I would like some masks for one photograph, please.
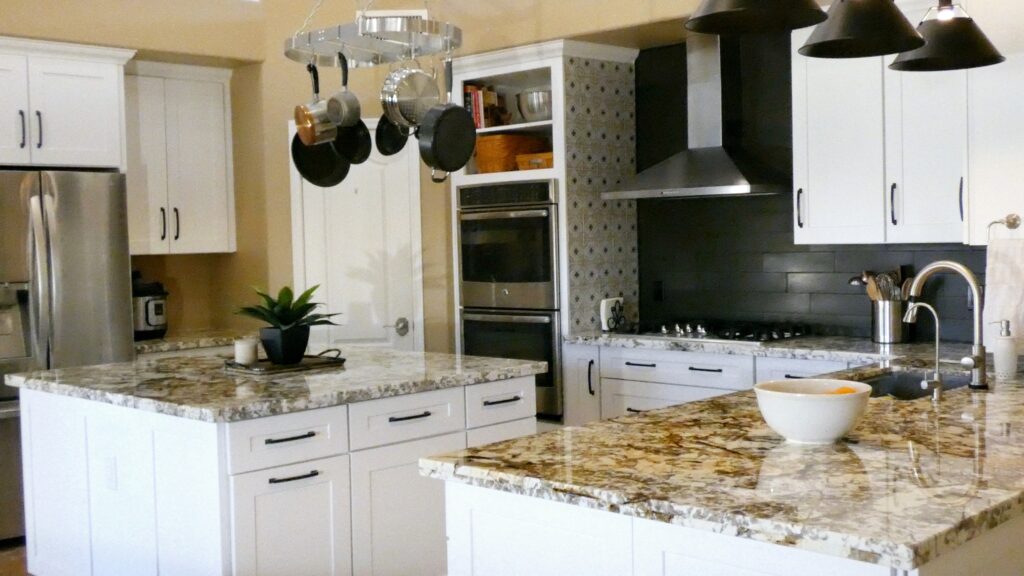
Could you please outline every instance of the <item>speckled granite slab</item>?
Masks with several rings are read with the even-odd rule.
[[[801,447],[787,444],[763,422],[752,391],[519,439],[421,460],[423,475],[651,519],[908,570],[926,563],[1024,512],[1024,381],[996,384],[993,393],[973,393],[964,388],[947,392],[936,410],[928,398],[906,402],[873,397],[865,417],[844,443],[823,447]],[[861,377],[878,372],[879,367],[860,370]]]
[[[100,402],[210,422],[230,422],[388,397],[546,373],[547,363],[432,353],[406,352],[348,345],[343,351],[347,361],[345,369],[332,368],[282,376],[245,376],[225,373],[224,358],[218,356],[174,357],[151,359],[141,358],[133,362],[7,375],[6,382],[10,386],[93,400]]]
[[[136,354],[141,354],[180,351],[207,348],[231,346],[236,339],[247,337],[255,337],[257,333],[252,330],[226,329],[213,329],[192,331],[176,334],[160,339],[139,341],[134,344]]]

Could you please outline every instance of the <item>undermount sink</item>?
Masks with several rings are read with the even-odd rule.
[[[862,381],[872,387],[871,397],[890,396],[898,400],[912,400],[929,396],[931,392],[921,388],[921,381],[932,377],[932,373],[915,371],[895,371],[883,375],[868,379]],[[971,375],[959,373],[941,373],[944,391],[967,386],[971,381]]]

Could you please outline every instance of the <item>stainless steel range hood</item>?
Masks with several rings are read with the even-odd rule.
[[[689,148],[646,169],[620,184],[616,190],[602,193],[603,199],[683,198],[781,193],[789,189],[789,183],[780,175],[780,171],[771,169],[748,154],[723,147],[722,80],[719,35],[691,34],[686,39],[687,65],[687,124]]]

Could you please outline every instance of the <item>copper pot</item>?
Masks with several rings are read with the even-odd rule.
[[[310,103],[297,105],[294,110],[294,118],[298,135],[303,144],[310,146],[327,143],[333,141],[337,134],[337,127],[330,119],[327,108],[327,102],[319,98],[319,80],[317,68],[314,64],[308,64],[307,69],[311,75],[313,90],[313,97]]]

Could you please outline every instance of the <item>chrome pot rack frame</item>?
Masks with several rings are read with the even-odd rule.
[[[449,23],[412,16],[361,16],[354,22],[302,32],[286,40],[284,46],[285,57],[303,64],[312,63],[319,67],[340,67],[338,52],[344,53],[350,67],[369,67],[454,51],[462,45],[462,32],[460,28]]]

